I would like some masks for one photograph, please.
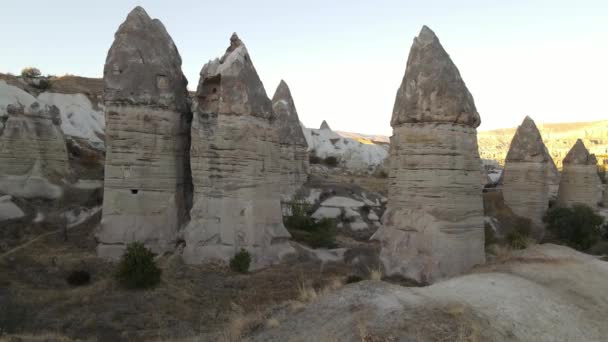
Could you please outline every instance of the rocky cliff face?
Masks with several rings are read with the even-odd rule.
[[[597,210],[598,204],[602,202],[602,195],[603,193],[602,184],[597,172],[597,160],[595,155],[589,153],[583,142],[579,139],[566,156],[563,161],[563,169],[561,175],[557,200],[560,205],[585,204]]]
[[[191,119],[186,80],[181,71],[181,58],[172,40],[159,20],[152,20],[142,8],[136,7],[116,32],[114,42],[108,53],[104,70],[105,90],[104,94],[106,129],[106,160],[102,224],[97,234],[99,242],[98,253],[101,257],[118,258],[128,242],[141,241],[155,252],[162,252],[174,248],[180,228],[188,216],[189,202],[189,123]]]
[[[547,149],[544,144],[540,133],[534,122],[530,117],[526,117],[517,130],[513,138],[506,158],[504,170],[500,181],[505,202],[513,211],[517,215],[531,220],[533,224],[533,233],[536,238],[541,238],[544,234],[544,226],[542,222],[542,218],[548,206],[550,198],[557,194],[557,184],[559,184],[559,174]]]
[[[274,124],[278,129],[280,152],[281,180],[279,188],[282,196],[287,199],[291,198],[306,181],[308,177],[309,165],[308,147],[291,93],[287,84],[282,79],[272,99],[273,109],[276,115],[276,120]]]
[[[68,173],[68,158],[65,140],[60,128],[61,122],[58,108],[40,103],[31,95],[21,89],[8,84],[4,81],[0,81],[0,194],[6,194],[28,198],[36,198],[57,199],[62,196],[61,182]]]
[[[384,226],[373,236],[382,243],[381,259],[388,274],[402,276],[426,283],[467,271],[474,265],[484,263],[483,205],[481,195],[480,162],[477,150],[476,129],[480,122],[473,100],[455,66],[433,32],[424,26],[419,36],[415,38],[411,49],[403,82],[397,93],[392,121],[393,133],[391,140],[388,206],[384,219]]]
[[[183,256],[187,263],[198,263],[211,259],[228,260],[243,247],[253,255],[253,267],[261,267],[278,261],[292,250],[287,241],[290,236],[283,225],[280,202],[279,181],[281,176],[279,138],[279,131],[272,105],[256,72],[247,49],[235,33],[231,38],[230,46],[222,58],[209,62],[203,66],[193,105],[191,163],[194,188],[194,203],[191,212],[191,220],[184,234],[186,245]]]

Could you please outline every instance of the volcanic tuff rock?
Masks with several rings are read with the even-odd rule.
[[[505,162],[505,166],[501,178],[502,189],[505,202],[513,211],[517,215],[530,219],[533,224],[533,235],[537,238],[541,238],[544,234],[544,228],[542,218],[547,208],[551,195],[557,192],[557,184],[559,184],[559,174],[544,144],[540,133],[532,119],[527,116],[517,130],[512,140]]]
[[[198,263],[212,258],[227,260],[244,247],[252,254],[252,267],[261,267],[276,262],[293,250],[287,241],[291,237],[283,225],[278,180],[281,174],[280,162],[279,133],[271,102],[267,95],[254,67],[247,49],[237,35],[233,34],[230,40],[230,46],[222,58],[211,61],[203,66],[193,106],[191,161],[194,190],[194,203],[191,212],[191,220],[184,233],[186,244],[183,255],[184,260],[189,263]]]
[[[481,123],[473,99],[461,78],[457,69],[433,32],[428,27],[424,26],[412,46],[402,84],[397,93],[392,119],[393,135],[391,141],[388,207],[384,217],[384,226],[372,237],[382,241],[381,259],[388,274],[404,276],[425,283],[461,273],[485,261],[484,249],[483,205],[481,196],[480,161],[477,148],[476,127]]]
[[[331,130],[330,126],[328,124],[324,119],[322,123],[323,124],[321,124],[319,129],[322,130]]]
[[[558,196],[558,202],[560,205],[585,204],[593,208],[597,209],[598,203],[602,202],[602,184],[597,171],[597,161],[595,155],[589,153],[583,142],[579,139],[565,157],[563,161],[563,168],[560,181]]]
[[[108,53],[104,70],[105,92],[104,96],[106,127],[106,160],[102,224],[97,235],[99,241],[98,254],[103,257],[114,258],[119,257],[126,244],[133,241],[142,241],[156,253],[173,249],[180,228],[187,217],[190,199],[189,170],[189,123],[191,119],[186,80],[181,71],[181,58],[172,40],[159,20],[152,20],[141,7],[136,7],[116,32],[114,42]]]
[[[289,87],[282,79],[272,99],[273,109],[276,115],[276,121],[274,124],[278,129],[280,149],[281,178],[280,185],[280,193],[285,198],[291,198],[296,192],[307,180],[309,166],[308,147],[299,119]]]
[[[58,107],[41,104],[31,95],[21,89],[0,81],[0,194],[8,194],[20,197],[57,199],[62,196],[61,180],[68,174],[68,158],[65,140],[60,128],[61,122]]]

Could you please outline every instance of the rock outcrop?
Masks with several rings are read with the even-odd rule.
[[[505,202],[513,211],[517,215],[531,220],[532,224],[533,236],[539,239],[544,236],[544,226],[541,219],[548,207],[549,201],[553,193],[557,193],[559,174],[549,153],[543,142],[540,132],[532,119],[527,116],[517,130],[513,138],[505,161],[505,165],[500,181]]]
[[[280,155],[281,177],[279,189],[282,197],[289,200],[308,179],[309,165],[308,147],[291,93],[287,84],[282,79],[272,99],[273,110],[276,116],[276,120],[274,124],[278,129],[280,150]]]
[[[180,228],[187,218],[191,193],[189,176],[189,134],[191,115],[186,80],[181,70],[181,59],[177,49],[162,23],[156,19],[152,20],[141,7],[136,7],[116,32],[114,41],[108,53],[104,70],[105,91],[104,95],[106,130],[106,156],[103,213],[102,221],[97,236],[99,243],[97,251],[101,257],[118,258],[128,242],[141,241],[154,252],[159,253],[174,248]]]
[[[588,255],[563,246],[544,244],[514,252],[511,258],[479,268],[476,272],[421,288],[401,286],[381,281],[362,281],[322,296],[301,310],[294,310],[289,306],[272,311],[272,317],[279,322],[271,327],[261,328],[248,337],[247,341],[279,342],[298,336],[298,341],[458,341],[603,341],[608,333],[608,327],[603,319],[608,315],[608,294],[604,287],[608,280],[608,268],[606,263]]]
[[[482,190],[479,158],[477,146],[476,127],[481,123],[473,99],[457,69],[433,32],[426,25],[414,40],[408,60],[405,75],[396,97],[392,120],[393,134],[391,141],[389,186],[387,211],[384,216],[384,226],[372,237],[381,241],[382,248],[380,257],[387,274],[403,276],[424,283],[428,283],[464,272],[485,261]]]
[[[319,129],[322,130],[331,130],[331,129],[327,122],[325,121],[327,120],[323,120],[322,124],[321,124]]]
[[[563,167],[560,180],[558,196],[557,200],[559,205],[569,206],[575,204],[585,204],[597,210],[598,204],[602,202],[602,197],[603,193],[602,184],[597,171],[597,161],[594,154],[590,154],[583,142],[579,138],[563,160]]]
[[[293,251],[287,240],[291,237],[283,225],[278,180],[281,176],[280,163],[279,132],[271,101],[267,96],[246,48],[237,35],[233,34],[230,40],[230,45],[223,57],[209,62],[203,66],[193,106],[191,161],[194,190],[194,203],[191,212],[191,220],[185,231],[184,238],[186,242],[183,257],[187,263],[198,263],[211,259],[229,260],[243,247],[252,254],[252,267],[257,268],[277,262],[285,255]]]
[[[60,129],[61,121],[58,108],[40,103],[31,95],[19,88],[0,80],[0,194],[5,194],[27,198],[59,199],[63,193],[61,186],[63,178],[68,174],[68,158],[65,139]]]

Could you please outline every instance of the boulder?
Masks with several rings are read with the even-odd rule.
[[[281,178],[280,179],[279,190],[283,198],[287,199],[291,199],[296,192],[307,181],[309,169],[309,164],[308,147],[291,93],[287,84],[282,79],[272,99],[273,109],[276,115],[276,120],[274,124],[278,128],[280,151]]]
[[[58,108],[40,103],[32,95],[17,87],[8,84],[4,81],[0,81],[0,194],[7,194],[19,197],[34,198],[59,199],[64,194],[61,186],[63,179],[68,175],[68,157],[65,139],[60,129],[61,121]]]
[[[4,196],[0,196],[0,222],[8,220],[18,219],[24,217],[25,215],[23,211],[19,207],[13,203],[12,198],[9,194]]]
[[[181,227],[187,221],[191,198],[191,189],[189,169],[189,139],[191,114],[186,80],[181,70],[181,58],[175,45],[162,23],[157,19],[151,19],[142,7],[135,7],[116,33],[114,41],[108,53],[104,70],[104,96],[106,131],[106,158],[102,222],[97,233],[99,257],[117,259],[129,242],[141,241],[156,254],[174,249]]]
[[[404,78],[397,94],[391,122],[393,129],[390,152],[390,169],[387,211],[384,216],[384,224],[372,238],[380,241],[382,246],[380,257],[387,274],[405,277],[424,283],[429,283],[465,272],[475,265],[485,262],[484,245],[483,208],[480,163],[477,146],[476,127],[481,123],[473,100],[457,69],[433,32],[425,25],[412,44]]]
[[[602,203],[602,184],[598,174],[597,165],[597,161],[595,155],[589,153],[582,140],[578,139],[575,144],[563,160],[563,167],[560,180],[557,201],[559,205],[567,206],[575,204],[584,204],[590,206],[591,208],[598,209],[598,204]]]
[[[544,226],[542,222],[542,218],[547,209],[553,190],[559,182],[559,173],[542,139],[540,132],[532,119],[527,116],[518,128],[513,138],[505,160],[505,165],[500,182],[505,202],[513,211],[517,215],[531,220],[533,227],[533,236],[539,239],[544,236]]]
[[[281,197],[277,180],[281,178],[279,136],[272,104],[255,69],[246,47],[237,35],[233,34],[230,40],[230,45],[222,58],[211,61],[203,66],[193,105],[191,161],[194,190],[194,201],[191,213],[191,220],[184,233],[185,246],[183,256],[187,263],[196,264],[212,259],[229,260],[243,247],[252,255],[252,268],[258,268],[278,262],[293,250],[288,241],[290,235],[282,224]]]

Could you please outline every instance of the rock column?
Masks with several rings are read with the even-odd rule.
[[[558,196],[558,204],[565,206],[570,206],[574,204],[584,204],[589,206],[594,209],[598,209],[598,204],[602,203],[602,184],[598,174],[597,165],[597,160],[594,154],[590,154],[582,141],[579,138],[563,160],[563,167],[560,182]]]

